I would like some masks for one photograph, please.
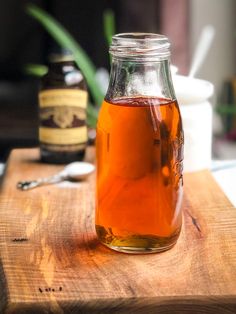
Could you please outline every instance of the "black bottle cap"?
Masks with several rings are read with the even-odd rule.
[[[74,61],[74,57],[72,51],[67,48],[56,46],[54,46],[50,51],[48,58],[49,62],[52,63],[61,62],[70,61]]]

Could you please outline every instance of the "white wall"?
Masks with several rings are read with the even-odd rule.
[[[215,38],[206,60],[199,72],[197,73],[197,77],[211,81],[215,86],[217,95],[220,91],[223,80],[228,78],[236,74],[236,19],[236,0],[190,0],[190,51],[192,55],[202,29],[205,25],[210,24],[215,27]]]

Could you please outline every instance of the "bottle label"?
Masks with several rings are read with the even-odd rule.
[[[70,89],[53,89],[51,90],[45,90],[40,92],[39,94],[39,98],[40,108],[49,107],[69,106],[73,106],[82,108],[86,108],[87,98],[87,92],[82,90]]]
[[[82,126],[84,127],[74,128],[62,129],[54,128],[50,128],[40,127],[39,130],[39,135],[40,141],[41,141],[48,144],[63,145],[71,145],[79,143],[85,143],[87,140],[87,130],[86,126]]]
[[[44,90],[39,93],[40,117],[39,139],[43,143],[59,145],[72,145],[87,142],[86,113],[87,95],[87,91],[67,89],[54,89],[52,90]]]

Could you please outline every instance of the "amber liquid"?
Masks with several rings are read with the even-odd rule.
[[[132,97],[130,98],[120,98],[115,100],[103,102],[98,121],[96,142],[97,148],[97,190],[96,213],[96,230],[98,237],[102,243],[116,250],[133,253],[138,253],[162,251],[172,247],[177,241],[181,228],[182,219],[181,215],[182,181],[183,137],[181,121],[177,102],[153,97]]]

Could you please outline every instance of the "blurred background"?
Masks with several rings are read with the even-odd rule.
[[[211,24],[215,30],[214,40],[205,60],[196,77],[207,80],[213,83],[215,87],[215,93],[211,100],[214,112],[213,127],[213,157],[220,159],[236,159],[236,82],[235,78],[236,70],[236,23],[235,19],[236,7],[236,1],[232,0],[121,0],[102,0],[98,1],[90,0],[83,1],[75,0],[30,0],[35,4],[47,11],[57,19],[75,38],[84,49],[93,61],[97,68],[105,68],[109,71],[109,64],[108,47],[105,39],[103,27],[103,12],[109,8],[114,11],[116,32],[134,32],[132,31],[162,33],[169,37],[172,44],[172,63],[179,68],[179,74],[188,75],[192,58],[202,29],[206,24]],[[12,147],[27,147],[37,145],[38,129],[37,106],[37,95],[39,84],[39,78],[27,75],[23,69],[27,63],[47,64],[47,58],[54,44],[52,39],[46,32],[40,24],[25,13],[25,5],[30,1],[18,0],[0,0],[0,7],[0,158],[3,158]]]

